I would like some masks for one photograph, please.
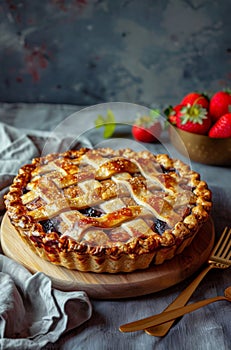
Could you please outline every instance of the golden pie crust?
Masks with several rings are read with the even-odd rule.
[[[33,159],[32,163],[22,167],[15,178],[5,198],[6,209],[11,222],[27,245],[42,258],[61,266],[82,271],[117,273],[118,272],[129,272],[139,269],[145,269],[152,264],[160,264],[180,253],[189,245],[203,223],[208,220],[212,204],[211,193],[205,181],[200,180],[200,175],[180,160],[172,159],[166,154],[154,155],[148,151],[136,152],[130,149],[113,150],[109,148],[89,149],[84,148],[61,153],[51,154],[44,157]]]

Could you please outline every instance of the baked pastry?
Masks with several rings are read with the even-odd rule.
[[[103,272],[129,272],[139,269],[146,269],[151,263],[160,264],[180,253],[189,245],[203,223],[208,220],[212,204],[211,193],[206,183],[200,180],[200,175],[179,160],[174,160],[165,154],[154,155],[148,151],[135,152],[129,149],[113,150],[109,148],[93,149],[84,148],[79,150],[70,150],[64,153],[51,154],[44,157],[34,159],[31,164],[26,165],[21,168],[5,198],[6,209],[11,222],[29,247],[41,257],[55,264],[82,271]]]

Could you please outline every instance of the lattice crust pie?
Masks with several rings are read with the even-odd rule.
[[[43,258],[55,264],[82,271],[103,272],[129,272],[139,269],[145,269],[151,264],[160,264],[180,253],[189,245],[202,224],[208,219],[211,206],[211,192],[204,181],[200,181],[200,175],[179,160],[174,160],[164,154],[154,155],[147,151],[136,152],[129,149],[114,150],[107,148],[89,149],[71,150],[64,153],[50,155],[34,159],[32,163],[21,168],[5,198],[6,207],[11,222],[30,248]]]

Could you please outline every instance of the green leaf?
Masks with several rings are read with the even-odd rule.
[[[102,115],[98,115],[97,119],[95,120],[95,124],[96,128],[102,127],[103,126],[105,122],[103,116]]]
[[[116,125],[115,121],[115,117],[112,111],[108,109],[106,117],[101,116],[103,115],[98,115],[97,119],[95,120],[95,124],[96,128],[103,127],[104,127],[104,135],[103,133],[104,138],[110,138],[113,134],[115,130]]]
[[[160,116],[160,111],[157,109],[151,109],[150,112],[150,116],[153,120],[157,120]]]
[[[110,138],[113,134],[115,130],[115,124],[105,124],[104,134],[104,138]]]
[[[230,96],[231,94],[231,89],[228,87],[223,90],[223,91],[229,94]]]
[[[164,112],[164,113],[168,118],[170,116],[172,111],[173,111],[173,107],[174,106],[170,105],[169,106],[165,108],[163,112]]]
[[[105,122],[104,138],[108,138],[112,136],[115,130],[116,125],[115,124],[115,117],[112,111],[110,110],[108,110],[107,113],[106,120],[105,118],[106,124]]]
[[[107,117],[106,121],[109,123],[115,123],[115,117],[112,111],[110,110],[108,110],[107,113]]]

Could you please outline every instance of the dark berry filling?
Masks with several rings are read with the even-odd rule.
[[[90,207],[85,209],[80,210],[81,213],[87,217],[99,217],[103,215],[103,212],[98,209],[97,209]]]
[[[53,218],[51,219],[40,221],[41,226],[42,225],[44,232],[49,233],[54,232],[59,233],[58,227],[59,221],[57,218]]]
[[[23,186],[22,193],[23,195],[29,192],[29,190],[28,190],[24,187]]]
[[[174,168],[166,168],[162,165],[160,165],[160,166],[162,170],[162,172],[166,174],[166,173],[175,172],[176,172],[176,169]]]
[[[163,234],[168,227],[167,223],[161,220],[157,219],[156,218],[152,227],[152,229],[156,232],[160,234]]]

